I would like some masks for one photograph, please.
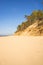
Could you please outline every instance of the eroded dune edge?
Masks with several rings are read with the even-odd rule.
[[[43,36],[7,36],[5,37],[0,37],[0,65],[43,65]]]

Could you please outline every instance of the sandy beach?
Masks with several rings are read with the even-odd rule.
[[[36,37],[38,36],[35,37],[33,36],[34,37],[30,36],[31,37],[25,36],[9,36],[5,37],[0,37],[0,65],[43,65],[43,36]]]

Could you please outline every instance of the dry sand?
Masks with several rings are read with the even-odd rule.
[[[31,37],[23,36],[25,37],[21,36],[9,36],[7,37],[0,37],[0,65],[43,65],[43,37]]]

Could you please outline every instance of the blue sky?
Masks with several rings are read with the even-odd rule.
[[[24,21],[25,21],[24,15],[30,15],[31,14],[33,10],[40,10],[38,9],[43,10],[43,5],[41,4],[43,0],[0,0],[0,34],[11,34],[15,31],[16,31],[18,25],[22,23]]]

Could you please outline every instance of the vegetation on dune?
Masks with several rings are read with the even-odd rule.
[[[20,25],[18,25],[17,30],[16,32],[21,31],[22,31],[28,27],[29,26],[36,22],[36,20],[41,21],[42,21],[42,25],[43,23],[43,11],[39,10],[37,11],[33,11],[31,15],[30,16],[26,15],[25,14],[26,21],[24,22]]]

